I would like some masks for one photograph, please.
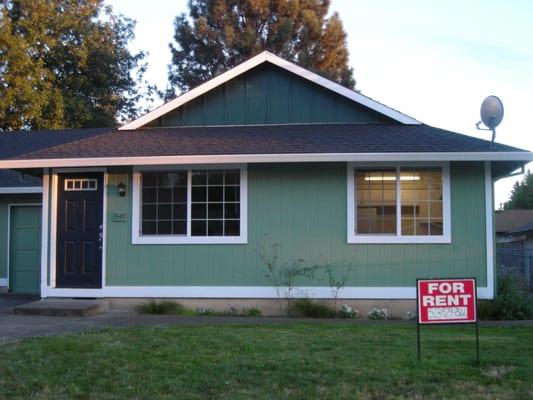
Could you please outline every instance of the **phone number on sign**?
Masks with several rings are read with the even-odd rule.
[[[464,319],[468,319],[467,311],[467,307],[438,307],[433,308],[428,308],[428,320],[445,320]]]

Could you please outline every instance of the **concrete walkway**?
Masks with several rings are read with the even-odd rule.
[[[415,325],[415,321],[403,321],[391,320],[387,321],[314,319],[278,318],[268,317],[260,318],[237,317],[186,317],[170,315],[159,315],[139,314],[132,310],[111,309],[96,315],[85,317],[58,317],[17,315],[9,313],[14,306],[35,300],[32,298],[20,298],[8,296],[0,296],[0,344],[19,340],[25,338],[37,336],[46,336],[79,332],[110,327],[157,326],[179,325],[186,326],[200,326],[230,324],[260,324],[309,323],[360,324],[394,324]],[[533,326],[533,321],[487,321],[481,322],[479,326]]]

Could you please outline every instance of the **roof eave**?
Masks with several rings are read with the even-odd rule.
[[[0,194],[27,194],[42,193],[43,189],[42,190],[42,186],[29,186],[25,187],[0,187]]]
[[[533,153],[529,152],[446,152],[424,153],[309,153],[287,154],[228,154],[194,155],[150,156],[132,157],[67,158],[45,159],[17,159],[0,161],[0,169],[31,168],[93,167],[137,165],[220,164],[265,163],[300,162],[397,162],[423,162],[434,161],[438,162],[455,161],[513,161],[528,162],[533,161]]]

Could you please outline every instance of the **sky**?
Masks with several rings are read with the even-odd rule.
[[[503,101],[505,112],[504,118],[497,130],[496,141],[533,151],[533,90],[533,1],[527,0],[442,1],[412,0],[405,2],[390,0],[332,0],[330,10],[339,12],[346,31],[351,64],[357,82],[356,86],[362,93],[421,121],[430,125],[489,140],[492,133],[476,130],[475,123],[480,120],[479,111],[482,100],[489,95],[496,95]],[[137,21],[135,40],[130,44],[133,51],[141,49],[149,53],[147,79],[162,89],[166,87],[170,51],[168,45],[172,41],[174,17],[187,10],[187,0],[107,0],[114,10]],[[498,180],[495,189],[495,207],[507,200],[513,183],[522,176]],[[533,171],[533,163],[527,166]]]

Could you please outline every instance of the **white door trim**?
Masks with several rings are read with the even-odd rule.
[[[90,168],[86,169],[72,168],[60,168],[52,170],[51,195],[50,226],[50,268],[46,270],[50,272],[50,281],[48,285],[46,273],[44,281],[46,284],[41,294],[41,297],[60,296],[61,291],[67,290],[72,292],[71,296],[84,296],[83,292],[87,292],[85,295],[89,297],[94,297],[98,296],[97,291],[102,290],[105,286],[106,260],[107,208],[107,193],[108,179],[107,168]],[[57,250],[57,212],[58,190],[58,174],[73,172],[78,173],[103,172],[103,212],[102,221],[103,227],[102,231],[103,235],[102,240],[102,289],[60,289],[56,288],[56,264],[57,260],[56,256]],[[43,187],[44,185],[44,177],[43,179]],[[45,234],[43,229],[43,236]]]

